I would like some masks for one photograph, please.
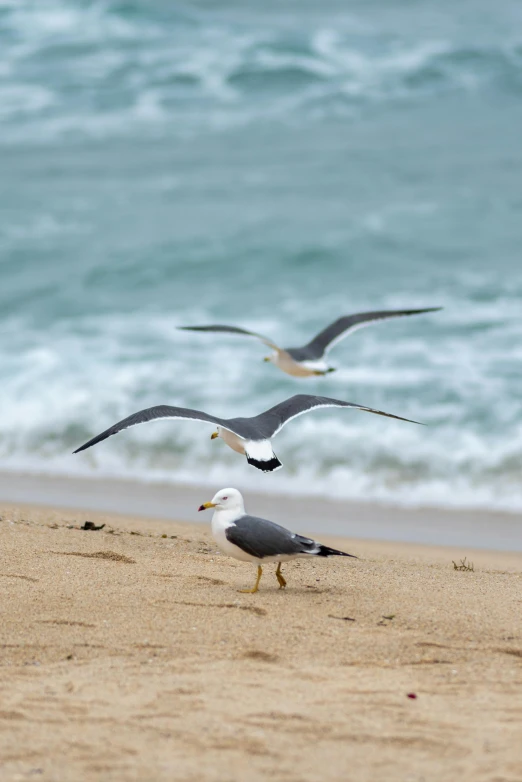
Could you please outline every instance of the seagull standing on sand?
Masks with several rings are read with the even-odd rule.
[[[298,558],[339,556],[357,558],[353,555],[327,547],[313,540],[291,532],[285,528],[268,520],[249,515],[245,511],[243,497],[237,489],[225,488],[216,493],[212,501],[200,505],[199,511],[214,508],[211,526],[213,536],[219,548],[226,554],[240,560],[257,564],[257,578],[253,588],[239,591],[246,593],[257,593],[262,573],[261,563],[278,563],[275,573],[280,589],[284,589],[287,583],[281,572],[281,563]]]
[[[211,435],[211,439],[221,437],[231,449],[246,456],[248,463],[265,472],[270,472],[283,467],[272,449],[271,440],[290,420],[315,409],[332,407],[357,409],[395,419],[413,423],[419,423],[402,417],[353,403],[312,395],[300,394],[289,398],[257,416],[246,418],[223,419],[194,409],[161,405],[142,410],[120,421],[75,450],[74,454],[82,451],[127,428],[154,420],[167,418],[203,421],[217,425],[217,430]]]
[[[325,356],[334,345],[350,333],[375,322],[394,318],[438,311],[441,307],[421,309],[367,312],[341,317],[325,328],[308,343],[302,347],[290,348],[281,348],[270,339],[258,333],[233,326],[221,325],[191,326],[178,327],[182,330],[209,332],[218,332],[250,336],[258,339],[274,351],[265,361],[271,362],[284,372],[295,377],[321,376],[336,370],[327,364]]]

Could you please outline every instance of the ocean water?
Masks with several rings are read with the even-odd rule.
[[[455,4],[445,0],[381,0],[347,3],[336,0],[219,0],[179,3],[168,0],[0,0],[0,470],[124,477],[146,481],[224,484],[266,491],[324,495],[401,504],[522,509],[522,5],[516,0]],[[70,451],[120,418],[156,402],[194,406],[219,415],[251,415],[297,392],[320,393],[383,409],[428,423],[424,428],[355,412],[328,410],[304,417],[285,428],[273,445],[285,469],[267,476],[256,471],[219,441],[210,442],[211,428],[187,422],[159,422],[124,433],[79,456]],[[366,309],[443,306],[443,312],[360,330],[329,354],[338,371],[324,378],[296,381],[263,362],[264,347],[248,340],[177,332],[176,326],[220,321],[260,330],[283,344],[301,344],[337,316]]]

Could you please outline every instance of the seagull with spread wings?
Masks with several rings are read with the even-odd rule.
[[[336,370],[326,362],[326,357],[331,348],[349,334],[360,328],[370,325],[375,322],[408,316],[439,311],[441,307],[430,308],[406,310],[367,312],[341,317],[326,327],[308,343],[302,347],[288,348],[281,348],[270,339],[258,333],[234,326],[221,325],[189,326],[178,327],[182,330],[205,332],[224,333],[254,337],[273,350],[272,354],[263,360],[271,362],[284,372],[295,377],[305,377],[323,375]]]
[[[265,472],[271,472],[282,467],[272,448],[271,440],[288,422],[301,415],[320,408],[347,408],[356,409],[391,418],[412,423],[419,423],[402,417],[357,404],[315,395],[300,394],[289,398],[257,416],[227,419],[217,417],[198,410],[164,405],[159,405],[145,409],[131,415],[110,427],[78,448],[74,453],[82,451],[121,431],[136,425],[159,419],[183,419],[211,423],[217,426],[217,430],[212,434],[211,439],[221,437],[231,449],[246,456],[248,463]]]

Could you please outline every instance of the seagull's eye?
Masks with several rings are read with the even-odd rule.
[[[229,498],[227,496],[223,496],[221,499],[225,501],[226,500]]]

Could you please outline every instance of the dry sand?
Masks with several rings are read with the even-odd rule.
[[[287,782],[342,780],[518,782],[522,779],[522,555],[319,537],[362,558],[291,563],[284,566],[288,589],[279,592],[272,567],[267,565],[258,595],[238,594],[237,589],[253,584],[254,567],[218,555],[207,527],[25,507],[2,507],[0,526],[1,643],[0,780],[114,780],[216,782],[271,780]],[[474,562],[475,572],[455,571],[451,562],[466,556]],[[108,525],[98,533],[78,530],[86,518]]]

